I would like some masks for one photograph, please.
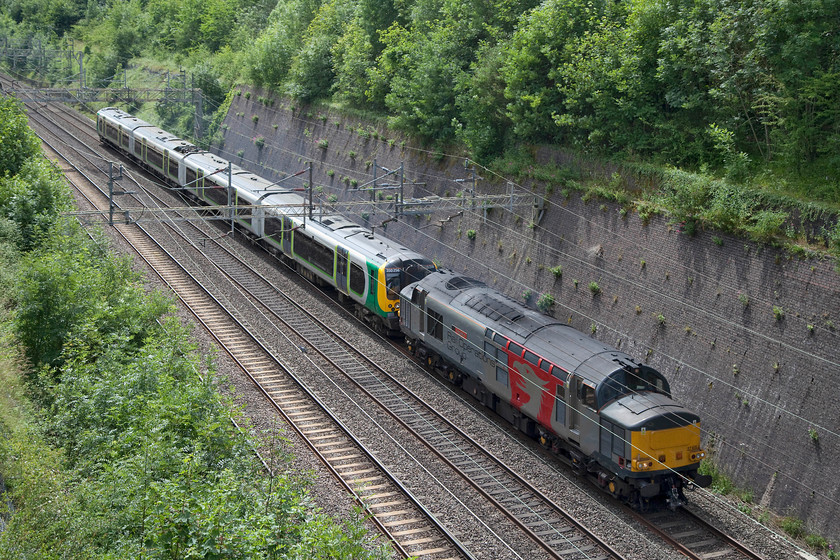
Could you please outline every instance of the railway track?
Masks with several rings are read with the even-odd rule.
[[[635,517],[686,557],[695,560],[763,560],[762,556],[751,550],[747,546],[711,525],[689,509],[681,508],[675,511],[667,510],[647,514],[633,513]]]
[[[586,531],[552,502],[487,453],[383,369],[367,359],[349,343],[289,298],[284,298],[271,282],[243,265],[242,261],[204,230],[194,229],[194,235],[182,238],[193,246],[197,235],[205,242],[201,250],[206,259],[232,282],[261,314],[283,324],[298,337],[294,340],[301,352],[316,354],[375,402],[377,407],[415,437],[453,471],[461,471],[472,488],[486,498],[541,547],[540,557],[567,558],[622,558],[618,553]],[[410,497],[410,492],[396,480],[388,480],[387,469],[363,443],[355,438],[315,395],[280,362],[271,356],[276,353],[251,334],[247,319],[240,317],[238,326],[231,320],[242,313],[212,298],[197,278],[188,279],[172,256],[134,226],[116,226],[117,230],[134,244],[137,250],[179,296],[297,431],[346,488],[364,504],[374,520],[404,555],[410,554],[426,558],[473,557],[443,526],[434,531],[425,524],[436,517]],[[695,558],[755,558],[759,556],[726,556],[727,552],[707,543]],[[83,123],[76,127],[80,136],[97,138],[89,124],[86,133]],[[686,555],[691,544],[674,545]],[[169,230],[183,236],[178,227]]]
[[[317,396],[298,383],[289,369],[251,335],[249,327],[235,318],[236,313],[214,297],[195,276],[191,274],[146,230],[135,225],[116,225],[115,230],[178,296],[182,302],[261,390],[287,422],[301,437],[332,473],[369,513],[372,521],[391,542],[401,556],[430,559],[473,558],[472,554],[415,499],[407,488],[389,474],[388,470],[362,442],[342,426],[341,421],[318,401]],[[82,171],[70,165],[62,167],[73,185],[90,204],[104,212],[105,193]],[[69,164],[59,147],[45,141],[49,150]]]
[[[617,554],[534,488],[485,452],[467,436],[399,384],[310,314],[280,293],[268,280],[256,274],[218,242],[192,226],[185,226],[193,229],[195,237],[204,236],[202,251],[209,262],[229,276],[249,298],[277,320],[281,320],[299,336],[298,343],[318,353],[353,382],[407,430],[414,433],[433,453],[490,501],[541,547],[548,558],[591,559],[621,558]],[[285,417],[348,488],[356,494],[398,546],[414,556],[436,558],[435,554],[449,554],[453,549],[436,544],[431,548],[416,550],[417,545],[436,542],[420,524],[422,516],[405,506],[405,502],[393,499],[397,492],[384,486],[378,465],[369,465],[373,454],[368,452],[367,464],[360,459],[364,444],[357,441],[353,450],[348,445],[349,433],[335,434],[317,404],[317,397],[301,398],[303,386],[269,359],[270,354],[263,346],[261,351],[241,338],[250,328],[237,319],[241,326],[232,332],[229,317],[236,318],[239,312],[224,307],[218,301],[193,303],[194,298],[207,297],[195,279],[179,280],[183,275],[172,258],[134,226],[118,225],[117,229],[172,288],[219,342],[237,361],[266,395],[283,411]],[[358,484],[373,485],[362,492]],[[194,243],[195,239],[185,238],[186,243]],[[390,403],[383,404],[386,395]]]

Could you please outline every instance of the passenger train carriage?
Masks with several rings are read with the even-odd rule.
[[[580,471],[592,475],[608,492],[634,505],[646,507],[650,498],[664,495],[673,508],[686,501],[682,489],[689,483],[707,487],[711,478],[696,472],[704,453],[700,446],[700,418],[671,399],[668,382],[658,371],[570,327],[522,305],[478,281],[452,272],[440,270],[404,288],[401,294],[401,328],[413,353],[512,423],[570,461]]]
[[[267,248],[295,266],[300,274],[319,285],[336,288],[341,300],[351,300],[359,317],[386,334],[399,335],[398,315],[399,293],[402,287],[421,278],[437,267],[427,258],[336,214],[319,214],[313,217],[305,217],[307,201],[300,193],[277,185],[119,109],[106,107],[97,113],[97,129],[101,140],[127,154],[171,185],[180,188],[193,198],[212,206],[233,206],[235,223]]]

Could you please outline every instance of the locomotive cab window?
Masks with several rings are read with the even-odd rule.
[[[580,388],[580,399],[582,403],[590,408],[597,410],[597,404],[595,388],[591,386],[586,384],[582,384]]]

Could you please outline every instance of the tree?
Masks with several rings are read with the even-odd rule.
[[[559,129],[555,126],[552,114],[563,105],[563,97],[557,86],[558,70],[568,61],[568,49],[605,14],[606,8],[604,0],[548,0],[538,7],[524,15],[517,30],[505,47],[505,63],[502,67],[502,75],[506,84],[505,95],[508,101],[506,110],[513,124],[514,133],[520,138],[528,138],[533,141],[560,140]]]
[[[28,126],[28,120],[22,104],[14,97],[1,96],[0,101],[0,176],[10,177],[16,175],[26,160],[39,152],[40,146],[38,138]]]

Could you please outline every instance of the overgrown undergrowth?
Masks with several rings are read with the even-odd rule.
[[[283,459],[288,457],[276,433],[265,435],[275,460],[270,474],[255,460],[249,439],[230,420],[239,413],[229,397],[220,394],[214,364],[196,351],[190,329],[171,316],[172,299],[159,293],[148,293],[126,259],[113,256],[103,235],[89,237],[77,223],[59,219],[67,194],[63,184],[44,162],[17,105],[0,102],[0,116],[7,117],[4,138],[28,149],[0,153],[0,434],[0,472],[7,488],[0,501],[5,528],[0,535],[0,559],[117,558],[225,559],[384,558],[389,553],[366,532],[359,513],[339,522],[321,513],[308,496],[309,477],[293,471]]]

